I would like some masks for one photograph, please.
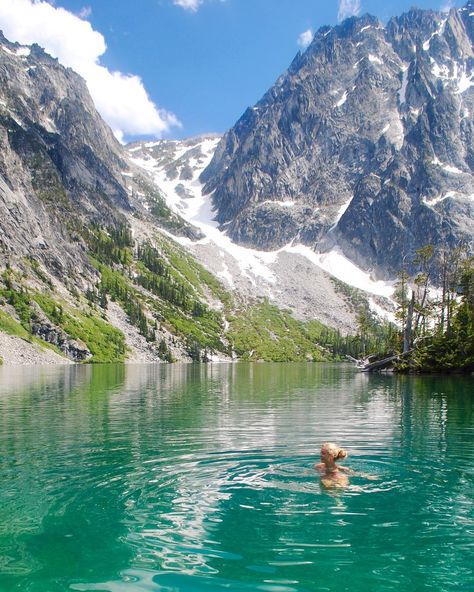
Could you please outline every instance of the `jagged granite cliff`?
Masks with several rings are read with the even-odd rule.
[[[381,276],[393,276],[405,261],[410,261],[416,249],[425,245],[452,246],[460,241],[474,242],[474,142],[473,131],[474,97],[474,1],[464,7],[445,13],[415,10],[389,21],[385,27],[375,17],[350,18],[337,27],[320,29],[304,54],[298,54],[287,71],[254,107],[249,109],[220,142],[213,159],[201,178],[216,207],[218,221],[236,242],[270,250],[292,243],[302,243],[322,252],[337,244],[351,259],[367,269],[376,269]]]
[[[86,260],[69,239],[79,219],[116,220],[120,209],[130,210],[128,196],[121,179],[121,171],[128,168],[121,154],[121,147],[96,111],[83,80],[72,70],[66,69],[37,46],[25,47],[10,43],[0,35],[0,215],[2,222],[2,232],[0,236],[0,258],[15,260],[26,255],[36,255],[59,272],[70,272],[77,264],[86,265]]]

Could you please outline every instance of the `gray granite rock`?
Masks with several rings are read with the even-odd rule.
[[[337,244],[358,264],[383,276],[393,276],[405,259],[410,260],[416,249],[430,243],[439,247],[474,240],[474,150],[473,127],[474,101],[474,2],[469,2],[465,7],[445,13],[414,9],[384,25],[370,15],[348,19],[335,28],[321,28],[304,54],[298,53],[290,67],[255,106],[247,110],[233,128],[224,135],[212,161],[201,177],[207,193],[212,193],[219,223],[225,224],[228,234],[239,243],[270,249],[295,241],[323,251]]]
[[[28,254],[44,262],[58,277],[80,266],[87,267],[87,258],[77,236],[74,243],[74,236],[83,221],[114,223],[120,218],[120,211],[130,211],[131,207],[127,190],[122,179],[122,171],[128,169],[122,148],[96,110],[83,79],[73,71],[65,68],[36,45],[29,48],[23,48],[6,40],[0,32],[0,221],[2,231],[0,237],[0,263],[13,262]]]

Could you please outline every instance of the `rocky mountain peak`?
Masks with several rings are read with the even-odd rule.
[[[438,246],[472,239],[474,232],[473,124],[474,94],[474,12],[469,5],[447,13],[414,9],[390,20],[386,27],[370,15],[348,19],[336,27],[322,27],[304,54],[298,54],[286,72],[253,108],[248,109],[222,140],[209,167],[202,173],[206,191],[212,194],[218,219],[235,241],[271,250],[296,241],[322,251],[338,246],[356,262],[383,275],[394,275],[404,258],[428,242]]]

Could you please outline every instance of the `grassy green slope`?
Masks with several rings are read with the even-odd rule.
[[[158,329],[163,329],[179,343],[190,358],[196,361],[206,361],[212,355],[249,360],[282,361],[319,361],[337,358],[345,352],[345,343],[339,334],[316,321],[304,323],[293,318],[290,313],[266,302],[255,302],[249,305],[236,300],[235,296],[225,290],[221,283],[181,247],[163,235],[157,234],[152,241],[135,242],[129,228],[125,224],[107,228],[94,225],[83,228],[82,237],[88,249],[91,265],[96,271],[96,277],[91,279],[89,289],[82,295],[73,286],[67,301],[55,291],[40,265],[32,259],[26,260],[21,273],[8,270],[3,274],[0,286],[0,299],[14,307],[20,323],[8,318],[5,310],[0,318],[0,331],[20,331],[24,338],[31,337],[31,324],[34,319],[34,303],[39,306],[51,322],[62,329],[72,338],[86,345],[92,354],[91,362],[113,362],[126,360],[127,354],[124,335],[106,321],[105,312],[110,301],[117,301],[126,313],[129,321],[159,354],[161,359],[169,361],[173,359],[164,342],[157,343]],[[68,284],[74,286],[74,277]]]

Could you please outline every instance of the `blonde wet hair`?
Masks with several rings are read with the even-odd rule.
[[[326,456],[332,456],[334,460],[345,458],[347,456],[347,452],[342,448],[337,445],[337,444],[329,442],[324,442],[321,447],[321,457]]]

